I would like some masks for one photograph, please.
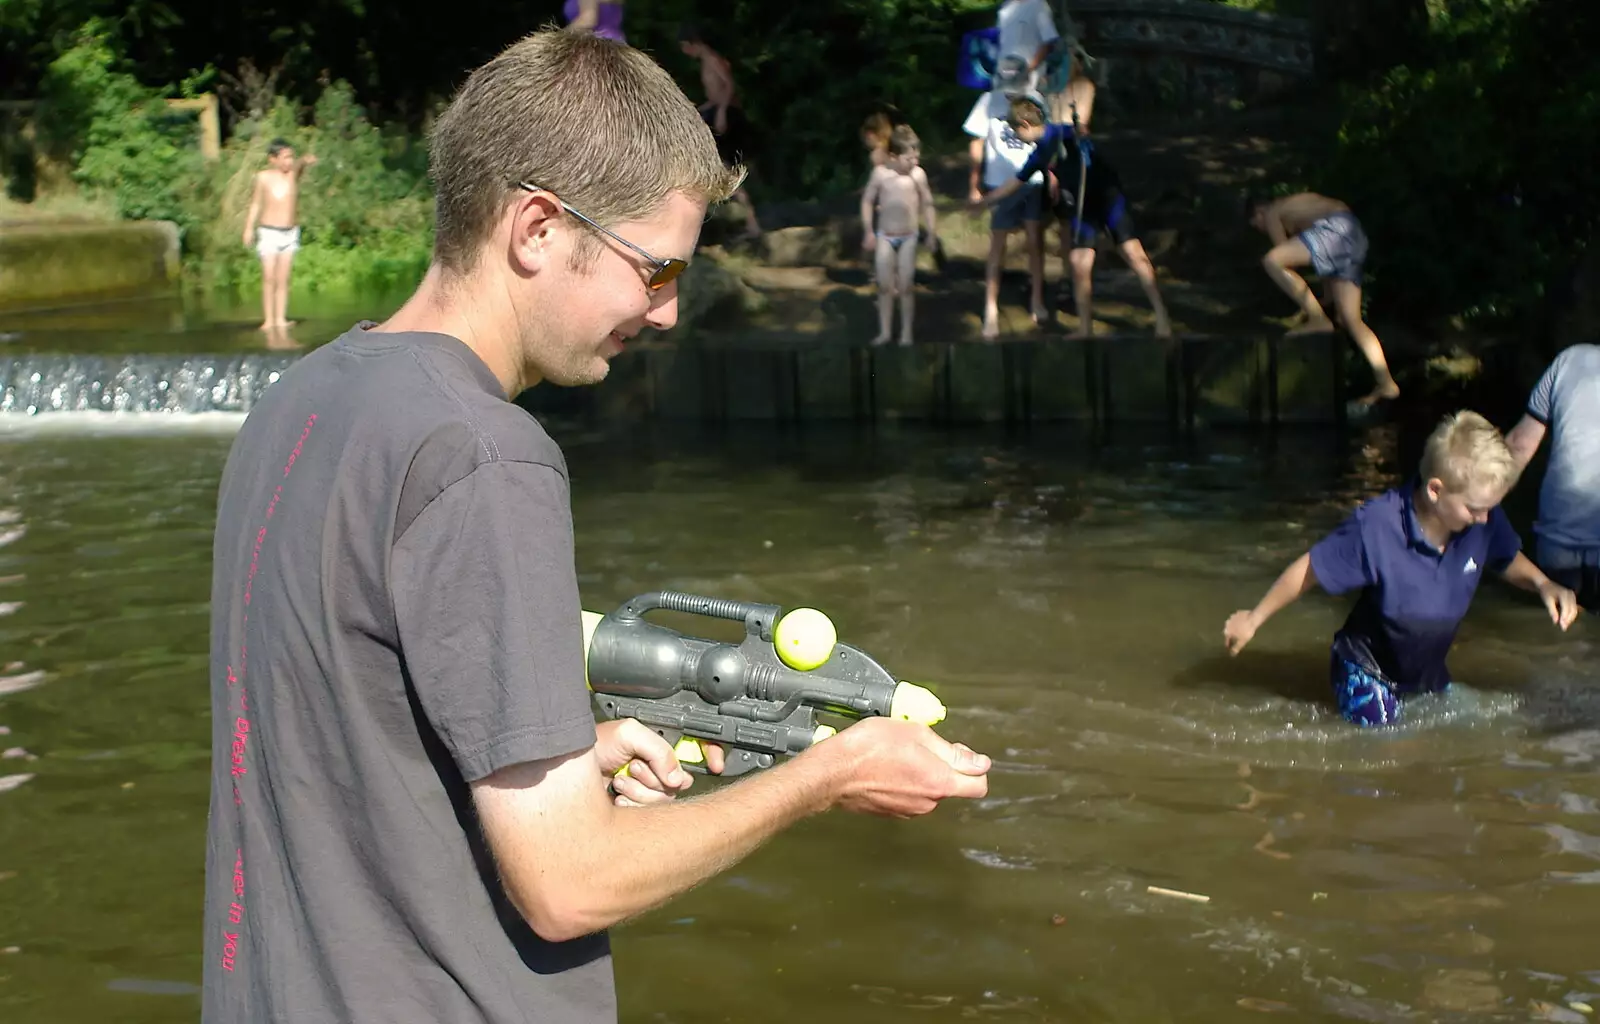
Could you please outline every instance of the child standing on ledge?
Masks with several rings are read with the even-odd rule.
[[[927,175],[919,164],[919,139],[908,125],[895,127],[888,142],[886,162],[874,169],[862,199],[863,250],[875,254],[875,277],[878,289],[879,332],[871,344],[884,345],[891,339],[894,298],[899,296],[901,315],[900,346],[912,345],[913,287],[920,221],[925,223],[930,244],[936,237],[935,210]]]
[[[1223,628],[1228,654],[1237,655],[1271,616],[1319,584],[1330,595],[1359,591],[1359,598],[1333,640],[1330,656],[1331,682],[1340,711],[1348,721],[1365,726],[1396,723],[1401,698],[1444,690],[1451,681],[1445,658],[1485,571],[1496,572],[1513,585],[1538,594],[1553,620],[1564,632],[1576,618],[1578,607],[1574,592],[1551,581],[1520,551],[1520,539],[1499,506],[1519,475],[1517,464],[1499,431],[1478,413],[1464,411],[1445,418],[1427,441],[1417,477],[1361,505],[1340,525],[1287,568],[1254,609],[1234,612]]]
[[[267,150],[269,167],[256,173],[243,236],[243,244],[255,247],[262,265],[262,287],[263,319],[260,330],[291,327],[285,315],[292,263],[300,243],[297,209],[299,179],[305,168],[317,164],[317,156],[309,154],[297,160],[293,148],[282,138],[271,141]]]

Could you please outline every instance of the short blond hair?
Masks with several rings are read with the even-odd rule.
[[[1450,490],[1459,493],[1480,485],[1495,490],[1509,490],[1521,474],[1516,461],[1500,431],[1483,416],[1470,410],[1463,410],[1444,417],[1426,441],[1420,464],[1422,482],[1437,478]]]
[[[674,191],[711,205],[729,198],[743,180],[743,168],[724,166],[709,126],[667,72],[643,52],[587,32],[548,28],[524,37],[472,72],[430,133],[430,171],[436,191],[435,260],[446,272],[470,271],[521,180],[545,189],[602,225],[650,217]]]

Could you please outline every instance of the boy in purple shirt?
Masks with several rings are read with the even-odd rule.
[[[1514,585],[1538,594],[1554,622],[1565,631],[1577,616],[1575,593],[1551,581],[1520,551],[1521,541],[1498,506],[1518,478],[1518,466],[1499,431],[1478,413],[1465,411],[1446,417],[1426,442],[1418,477],[1367,502],[1286,569],[1254,609],[1235,612],[1223,627],[1228,653],[1237,655],[1271,616],[1319,584],[1330,595],[1360,590],[1359,598],[1333,642],[1330,659],[1331,680],[1341,713],[1357,725],[1390,724],[1399,718],[1399,698],[1443,690],[1450,680],[1445,658],[1485,570],[1497,572]]]

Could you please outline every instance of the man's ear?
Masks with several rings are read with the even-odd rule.
[[[1429,478],[1425,484],[1425,490],[1431,502],[1438,503],[1441,499],[1446,489],[1442,480],[1438,478]]]
[[[507,253],[512,263],[522,274],[533,274],[546,266],[555,241],[562,212],[559,202],[550,193],[519,191],[505,215],[509,234]]]

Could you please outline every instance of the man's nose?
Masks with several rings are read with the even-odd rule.
[[[646,323],[659,330],[664,331],[671,329],[676,323],[678,315],[678,284],[675,280],[665,285],[653,295],[651,307],[645,317]]]

